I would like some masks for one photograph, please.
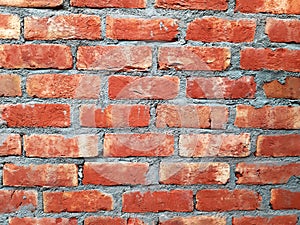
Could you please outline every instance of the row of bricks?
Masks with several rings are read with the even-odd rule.
[[[36,17],[25,17],[24,22],[24,36],[26,40],[45,40],[68,39],[76,39],[101,40],[101,17],[93,15],[72,14],[74,15],[64,15],[40,18]],[[106,37],[110,39],[123,40],[162,41],[176,41],[179,34],[179,23],[182,27],[182,22],[176,19],[164,18],[151,19],[139,18],[123,18],[108,16],[106,18]],[[186,40],[206,42],[231,42],[235,43],[244,42],[253,42],[256,30],[256,21],[250,19],[231,20],[214,17],[204,17],[196,19],[187,25]],[[290,19],[279,19],[270,18],[266,19],[265,32],[269,37],[272,42],[300,42],[300,20]],[[5,39],[20,39],[20,18],[15,15],[0,14],[0,38]]]

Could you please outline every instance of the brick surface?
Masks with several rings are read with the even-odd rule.
[[[9,14],[0,14],[0,39],[19,39],[20,35],[20,19],[18,16]],[[1,2],[0,0],[0,4],[1,6]]]
[[[287,77],[284,84],[279,83],[277,80],[272,81],[264,84],[263,87],[265,93],[268,98],[283,98],[296,99],[300,99],[300,78],[294,77]]]

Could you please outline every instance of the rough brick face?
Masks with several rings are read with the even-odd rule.
[[[146,225],[143,221],[137,218],[128,218],[128,219],[117,217],[89,217],[85,219],[84,224],[87,225],[99,225],[97,224],[106,225],[112,225],[110,224],[117,225]]]
[[[281,224],[290,225],[296,225],[297,223],[297,215],[285,215],[281,216],[265,217],[249,217],[251,216],[243,217],[234,217],[232,220],[232,224],[235,225],[243,225],[247,224],[258,225],[262,224],[271,225],[283,225]]]
[[[0,39],[19,39],[20,35],[20,19],[18,16],[9,14],[0,14]],[[0,3],[1,5],[1,0]]]
[[[29,40],[44,40],[67,39],[89,39],[93,40],[101,38],[101,22],[99,16],[92,16],[79,14],[79,15],[58,16],[54,17],[46,17],[42,18],[34,17],[26,17],[24,22],[25,32],[25,38]]]
[[[86,99],[98,99],[100,92],[100,77],[91,75],[74,75],[52,74],[42,74],[38,75],[32,75],[27,78],[27,94],[33,97],[44,98],[63,98]]]
[[[7,124],[8,127],[66,127],[70,126],[70,106],[65,104],[46,104],[24,105],[19,104],[15,105],[0,105],[1,119],[2,121]]]
[[[257,143],[257,147],[256,156],[273,157],[295,156],[300,156],[300,135],[298,134],[292,134],[290,135],[268,135],[270,136],[262,135],[258,136]]]
[[[159,69],[165,70],[173,68],[177,70],[194,70],[215,71],[220,71],[224,70],[229,66],[230,62],[230,50],[227,48],[198,47],[193,47],[189,46],[190,47],[163,47],[159,48],[159,55],[158,57]]]
[[[177,20],[164,18],[158,19],[129,18],[117,18],[109,16],[106,19],[107,26],[106,35],[108,38],[120,40],[133,40],[156,41],[175,41],[178,33],[178,27]]]
[[[165,134],[149,133],[144,134],[106,134],[104,138],[103,154],[107,157],[119,157],[142,156],[155,157],[162,156],[169,156],[173,155],[174,151],[174,137],[171,135]]]
[[[78,172],[77,166],[73,164],[48,164],[38,165],[20,166],[12,164],[5,164],[3,170],[3,184],[6,186],[26,186],[24,187],[43,186],[49,187],[58,186],[65,186],[69,187],[73,186],[77,186],[78,184],[77,176]]]
[[[178,212],[191,212],[193,209],[193,195],[192,191],[186,190],[173,190],[171,191],[165,191],[143,192],[145,193],[137,192],[132,192],[124,193],[122,199],[123,205],[122,212],[161,212],[165,211]]]
[[[241,68],[245,70],[261,70],[263,69],[279,71],[282,70],[293,72],[300,72],[300,50],[294,50],[283,48],[278,48],[274,50],[270,49],[256,48],[246,48],[241,51]]]
[[[20,135],[14,134],[1,134],[0,137],[0,156],[19,155],[21,155],[22,151],[21,146],[21,139]]]
[[[236,190],[226,190],[221,189],[219,190],[202,190],[197,192],[196,196],[197,202],[196,209],[202,211],[223,211],[244,210],[255,210],[259,208],[262,197],[257,193],[253,191],[249,190],[242,189]]]
[[[106,128],[117,127],[144,127],[149,125],[150,117],[149,107],[142,105],[110,105],[106,108],[102,110],[103,109],[98,109],[93,105],[83,105],[80,110],[80,115],[81,125],[85,127],[102,127]]]
[[[265,32],[269,37],[269,39],[273,42],[292,42],[299,43],[300,41],[300,21],[298,20],[284,20],[280,19],[268,18],[266,22],[266,25]]]
[[[9,221],[9,225],[21,225],[19,224],[28,225],[58,225],[56,224],[63,225],[76,225],[78,224],[77,219],[73,218],[69,219],[65,218],[32,218],[26,217],[24,218],[10,218]]]
[[[156,77],[146,77],[124,76],[109,76],[109,97],[112,99],[173,99],[178,95],[179,91],[179,78],[170,76]]]
[[[22,210],[30,211],[34,212],[37,207],[37,192],[35,191],[27,190],[29,191],[17,190],[0,190],[0,213],[5,213],[16,212]]]
[[[300,99],[300,78],[294,77],[287,77],[284,84],[279,83],[277,80],[272,81],[263,85],[263,88],[265,93],[268,98],[283,98],[296,99]]]
[[[109,185],[107,186],[114,185],[130,185],[147,184],[146,179],[147,173],[149,169],[149,165],[146,163],[125,163],[119,162],[117,163],[85,163],[83,169],[83,174],[84,176],[83,180],[83,184],[88,185],[88,184],[99,185]]]
[[[186,38],[188,40],[207,42],[232,42],[236,43],[241,42],[252,42],[254,39],[256,24],[254,20],[230,20],[214,17],[207,17],[203,18],[198,18],[191,22],[188,26]]]
[[[72,68],[72,58],[70,46],[44,44],[38,45],[39,44],[11,45],[7,44],[5,45],[0,45],[0,68],[13,69],[18,69],[22,68],[31,69],[44,69],[48,68],[59,69],[68,69]]]
[[[94,157],[98,155],[98,137],[95,135],[82,135],[71,137],[66,137],[62,135],[39,135],[35,134],[37,135],[24,136],[24,147],[26,154],[26,156],[31,157],[40,157],[44,158],[57,157],[68,157],[72,158],[85,157]]]
[[[11,74],[6,74],[4,75],[0,75],[0,97],[11,97],[22,96],[21,85],[21,80],[20,76]]]
[[[156,0],[155,5],[155,6],[159,8],[176,9],[182,10],[186,9],[205,10],[226,10],[228,6],[228,4],[226,0],[213,0],[209,1],[193,0],[195,1],[189,0],[185,1],[175,0]]]
[[[265,106],[261,108],[255,109],[254,107],[246,105],[237,105],[237,113],[235,123],[236,127],[248,127],[252,128],[273,129],[300,129],[300,107],[278,106]]]
[[[43,194],[44,208],[45,213],[75,212],[96,212],[105,210],[109,211],[113,209],[113,200],[111,196],[96,190],[82,190],[84,191],[62,192],[44,192]]]
[[[199,216],[196,216],[192,217],[177,217],[172,219],[160,221],[159,225],[171,225],[182,224],[186,225],[191,224],[197,224],[202,225],[200,224],[213,225],[226,225],[226,219],[221,217],[217,217]]]
[[[206,77],[191,77],[187,79],[187,97],[198,99],[229,99],[250,98],[254,98],[256,90],[256,84],[253,77],[248,76],[248,77],[245,76],[236,80],[220,77],[204,78]]]
[[[299,200],[300,196],[300,192],[287,190],[283,189],[272,189],[271,192],[271,198],[270,202],[273,210],[279,210],[298,209],[299,211],[300,207],[300,202]]]
[[[71,4],[72,6],[83,7],[102,8],[145,8],[146,4],[146,0],[111,0],[107,2],[99,0],[88,1],[84,0],[71,0]]]
[[[152,51],[150,47],[142,46],[81,46],[78,48],[77,59],[77,68],[81,70],[101,70],[124,71],[138,70],[143,71],[148,70],[152,63]]]
[[[64,0],[54,0],[50,1],[46,0],[19,0],[15,1],[5,0],[0,0],[0,5],[2,6],[6,6],[23,7],[30,7],[43,8],[56,7],[62,5],[63,1]]]

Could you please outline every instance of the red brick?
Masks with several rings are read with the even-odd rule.
[[[105,1],[93,0],[94,1],[78,0],[71,0],[71,6],[82,7],[102,8],[145,8],[146,6],[146,0],[110,0],[109,2]]]
[[[234,217],[232,220],[232,224],[235,225],[246,225],[244,224],[259,225],[263,224],[266,225],[283,225],[281,224],[288,225],[297,225],[297,215],[284,215],[280,216],[264,217],[249,217],[251,216],[239,217],[240,218]]]
[[[269,135],[271,136],[262,135],[258,136],[256,156],[271,157],[279,157],[296,156],[300,156],[300,135],[298,134],[293,134],[289,135]]]
[[[300,207],[300,192],[293,191],[281,189],[272,189],[271,192],[271,198],[270,202],[273,210],[279,210],[298,209],[299,211]]]
[[[164,100],[176,98],[179,92],[179,82],[180,82],[178,77],[167,76],[157,77],[147,77],[125,76],[109,76],[109,88],[108,90],[110,99],[164,99]]]
[[[199,99],[229,99],[250,98],[254,98],[256,90],[256,84],[253,77],[249,76],[245,76],[236,80],[225,77],[191,77],[187,78],[187,97]]]
[[[159,54],[158,58],[159,64],[159,69],[165,70],[173,68],[177,70],[193,70],[216,71],[220,71],[224,70],[229,66],[230,62],[230,50],[227,48],[205,47],[194,47],[191,46],[187,47],[163,47],[159,48]]]
[[[149,106],[139,105],[110,105],[106,107],[108,108],[102,109],[98,108],[94,105],[83,105],[80,109],[80,117],[81,125],[85,127],[100,127],[104,128],[119,127],[144,127],[149,125],[150,119],[150,110]]]
[[[19,0],[15,1],[5,0],[0,0],[0,5],[3,6],[23,7],[29,7],[44,8],[57,7],[62,5],[63,4],[63,0],[51,0],[53,1],[45,0]]]
[[[68,137],[61,135],[48,135],[36,135],[24,136],[24,148],[26,152],[26,157],[42,157],[46,158],[55,157],[69,157],[73,158],[84,157],[94,157],[98,156],[98,137],[95,135],[81,135],[72,137]]]
[[[134,40],[155,41],[176,41],[178,33],[178,21],[173,19],[164,18],[156,19],[134,18],[117,18],[109,16],[106,19],[107,26],[106,29],[106,35],[108,38],[120,40]]]
[[[187,40],[207,42],[236,42],[234,43],[243,42],[253,42],[255,34],[256,24],[255,20],[231,20],[214,17],[205,17],[203,18],[198,18],[194,20],[190,23],[188,25],[186,37]]]
[[[137,218],[129,218],[127,221],[127,225],[146,225],[146,223],[143,223],[145,222]]]
[[[228,4],[226,0],[213,0],[209,1],[195,0],[191,1],[171,0],[156,0],[155,5],[157,8],[176,9],[183,10],[187,9],[202,10],[223,10],[221,11],[227,10],[228,6]]]
[[[140,192],[130,192],[124,193],[122,198],[123,204],[122,212],[126,212],[137,212],[135,213],[144,212],[161,212],[165,211],[180,212],[193,212],[193,192],[189,190],[172,190],[170,191],[156,191],[150,192],[150,191],[142,193]]]
[[[292,176],[300,177],[300,163],[272,163],[241,163],[237,164],[236,169],[236,177],[239,179],[235,182],[238,184],[257,184],[255,185],[264,184],[286,184]]]
[[[220,106],[216,106],[210,107],[211,106],[191,105],[187,105],[183,106],[179,105],[158,105],[156,112],[156,126],[160,128],[171,127],[196,128],[205,128],[220,129],[224,129],[226,125],[228,118],[228,108]]]
[[[84,220],[84,225],[100,225],[98,224],[105,225],[127,225],[127,223],[126,219],[122,218],[114,217],[89,217]]]
[[[15,212],[26,209],[26,210],[34,212],[37,207],[37,192],[35,191],[14,190],[0,190],[0,213],[10,213]]]
[[[26,217],[22,218],[10,218],[9,221],[9,225],[21,225],[19,224],[26,225],[58,225],[56,224],[63,225],[77,225],[77,219],[73,218],[69,219],[67,218],[33,218]]]
[[[8,186],[18,186],[29,187],[40,186],[44,187],[45,186],[49,187],[62,186],[70,187],[78,185],[78,167],[74,164],[50,164],[36,165],[20,166],[13,164],[5,164],[3,168],[3,185]]]
[[[283,98],[296,99],[300,99],[300,78],[296,77],[287,77],[284,84],[279,83],[277,80],[270,82],[264,84],[263,87],[265,93],[268,98]]]
[[[0,105],[0,114],[1,120],[5,122],[8,127],[70,127],[70,106],[65,104],[40,104],[28,105],[18,104],[16,105]]]
[[[69,46],[60,45],[40,44],[11,45],[6,44],[4,45],[0,45],[0,68],[13,69],[18,69],[22,68],[31,69],[38,69],[36,68],[44,69],[48,68],[57,69],[71,69],[73,64],[72,60],[72,56],[71,49]]]
[[[230,177],[230,168],[229,164],[225,163],[169,163],[171,162],[164,163],[164,162],[160,164],[160,173],[159,171],[160,179],[160,183],[165,184],[189,185],[198,184],[226,184]]]
[[[280,106],[266,106],[257,109],[251,106],[245,105],[237,105],[237,112],[235,122],[235,126],[245,128],[249,127],[251,128],[274,129],[300,129],[300,107]]]
[[[169,156],[173,155],[174,151],[174,139],[173,135],[153,133],[146,133],[144,134],[105,134],[104,140],[103,153],[104,157],[120,157],[143,156],[152,157],[165,156]]]
[[[44,208],[44,212],[49,213],[72,212],[97,212],[101,210],[113,210],[113,200],[111,195],[105,194],[99,191],[95,190],[82,190],[84,191],[60,192],[44,192],[43,194]]]
[[[278,48],[274,50],[267,48],[268,49],[260,48],[244,48],[241,52],[241,68],[245,70],[262,70],[262,69],[279,71],[281,70],[293,72],[300,72],[300,50],[294,50],[283,48]]]
[[[23,154],[22,153],[21,144],[21,139],[20,135],[16,134],[1,134],[0,137],[0,156],[19,155]]]
[[[273,42],[291,42],[300,43],[300,21],[295,19],[296,20],[289,20],[285,19],[285,20],[282,19],[268,18],[266,22],[266,27],[265,32],[269,37],[269,39]]]
[[[218,135],[210,134],[190,134],[180,135],[179,144],[179,152],[180,156],[189,157],[245,157],[250,155],[250,134],[243,133],[238,135],[230,134],[222,134]]]
[[[0,39],[19,39],[20,35],[20,19],[18,16],[9,14],[0,14]],[[0,0],[0,4],[1,4],[1,0]]]
[[[117,163],[85,163],[83,169],[83,184],[88,185],[88,184],[97,185],[106,185],[110,186],[115,185],[129,185],[148,184],[146,177],[149,169],[149,163],[123,163],[119,162]]]
[[[22,96],[21,85],[21,80],[20,76],[11,74],[6,74],[4,75],[0,75],[0,97],[11,97]]]
[[[235,11],[239,11],[245,13],[257,13],[262,12],[277,14],[300,14],[300,2],[297,0],[279,0],[281,1],[275,0],[254,0],[250,1],[246,0],[237,0],[236,2],[236,6]]]
[[[63,15],[52,17],[45,17],[41,18],[37,17],[26,17],[24,21],[24,27],[25,31],[24,35],[26,40],[44,40],[67,39],[88,39],[95,40],[101,38],[101,24],[100,17],[92,15],[72,14],[74,15]]]
[[[192,217],[176,217],[171,219],[159,221],[159,225],[195,225],[193,224],[202,225],[226,225],[226,218],[220,217],[202,216],[196,216]]]
[[[30,75],[27,79],[27,94],[33,97],[46,98],[63,98],[86,99],[98,99],[100,92],[100,77],[91,75],[74,75],[52,74],[41,74],[37,75]]]
[[[258,193],[251,190],[242,189],[232,190],[221,189],[217,190],[209,190],[201,190],[197,192],[196,197],[197,202],[196,209],[202,211],[227,211],[242,210],[246,211],[259,209],[262,198]]]
[[[146,71],[151,67],[152,63],[152,51],[151,47],[143,46],[81,46],[78,48],[77,59],[77,68],[84,70],[101,70],[124,71],[133,71],[131,70]]]

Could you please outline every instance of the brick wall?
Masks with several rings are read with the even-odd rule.
[[[300,207],[300,104],[300,2],[296,0],[184,0],[14,0],[0,0],[0,220],[0,224],[7,225],[147,225],[299,225]]]

